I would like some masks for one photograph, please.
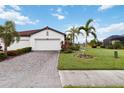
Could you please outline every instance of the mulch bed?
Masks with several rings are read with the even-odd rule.
[[[80,54],[76,57],[87,59],[93,58],[95,56],[84,54]]]
[[[3,62],[4,60],[8,60],[13,58],[17,56],[8,56],[8,57],[4,59],[0,59],[0,62]]]

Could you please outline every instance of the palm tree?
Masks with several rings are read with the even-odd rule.
[[[18,42],[20,39],[18,32],[16,32],[15,25],[15,23],[11,21],[6,21],[4,25],[0,25],[0,39],[3,41],[4,45],[4,52],[7,56],[7,47],[8,47],[13,43],[16,41]]]
[[[77,39],[79,34],[80,34],[79,28],[78,28],[74,26],[69,30],[67,31],[68,33],[67,37],[70,38],[70,39],[74,45],[75,39],[76,38]]]
[[[89,24],[93,22],[93,19],[89,19],[84,26],[79,27],[79,32],[81,30],[85,31],[86,37],[85,43],[85,47],[86,47],[88,42],[87,39],[89,35],[89,34],[93,35],[94,39],[98,38],[97,37],[95,31],[96,33],[95,27],[94,27]]]

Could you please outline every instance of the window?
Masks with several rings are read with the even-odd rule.
[[[49,36],[49,32],[47,30],[46,35]]]

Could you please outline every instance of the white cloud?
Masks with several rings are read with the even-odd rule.
[[[20,11],[22,9],[17,5],[11,5],[11,7],[15,10]]]
[[[111,8],[115,6],[113,5],[103,5],[99,7],[98,10],[99,11],[103,11]]]
[[[58,13],[62,13],[63,9],[60,7],[56,8],[51,8],[50,10],[55,12]]]
[[[98,40],[102,41],[104,39],[110,36],[111,35],[116,34],[120,34],[121,32],[123,36],[124,32],[124,22],[111,24],[107,26],[102,26],[96,21],[94,25],[96,29],[96,35],[97,33]],[[81,34],[78,39],[79,42],[81,43],[85,42],[85,32],[83,37]],[[69,26],[68,24],[66,28],[68,28],[64,31],[66,31],[72,27],[71,23]],[[89,41],[94,38],[93,37],[93,36],[90,35],[88,38],[88,42]],[[80,26],[80,24],[76,24],[78,25],[74,25],[76,26]]]
[[[59,13],[63,12],[62,11],[62,8],[59,7],[59,9],[58,7],[56,11]]]
[[[69,24],[65,25],[65,30],[63,31],[68,31],[69,30],[73,27],[78,27],[82,25],[80,24]]]
[[[0,12],[3,12],[5,7],[4,5],[0,5]]]
[[[27,16],[22,15],[20,11],[19,13],[19,9],[20,10],[22,9],[18,6],[9,6],[14,8],[10,10],[9,9],[8,11],[6,6],[0,6],[0,19],[8,20],[12,20],[13,21],[17,24],[20,25],[33,24],[39,23],[38,22],[38,20],[33,21]],[[17,10],[18,10],[18,11],[17,11]]]
[[[51,8],[48,10],[52,11],[55,9]]]
[[[55,17],[57,17],[58,20],[62,20],[65,19],[65,15],[68,14],[66,11],[64,11],[62,7],[57,7],[59,8],[54,8],[56,9],[52,8],[50,10],[54,12],[51,14],[51,15]]]
[[[102,27],[98,28],[98,31],[101,33],[109,32],[113,32],[118,31],[119,32],[120,31],[124,31],[124,23],[115,23],[117,24],[112,24],[106,27]]]
[[[96,28],[97,32],[98,40],[102,40],[110,36],[115,34],[119,34],[123,35],[124,33],[124,22],[120,23],[117,23],[111,24],[107,26],[100,26],[100,25],[97,27]]]
[[[65,16],[57,13],[51,15],[54,16],[58,18],[58,20],[62,20],[65,19]]]

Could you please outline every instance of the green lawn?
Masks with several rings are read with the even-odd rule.
[[[90,48],[87,50],[87,54],[93,55],[95,57],[93,58],[89,59],[77,58],[79,57],[75,56],[74,57],[75,53],[71,53],[67,54],[63,53],[60,53],[59,60],[58,69],[65,70],[108,70],[110,69],[115,70],[120,69],[124,69],[124,50],[118,50],[119,56],[120,57],[116,59],[113,57],[114,51],[115,50],[109,49],[99,49],[101,48],[94,49]]]
[[[124,86],[64,86],[64,88],[124,88]]]

